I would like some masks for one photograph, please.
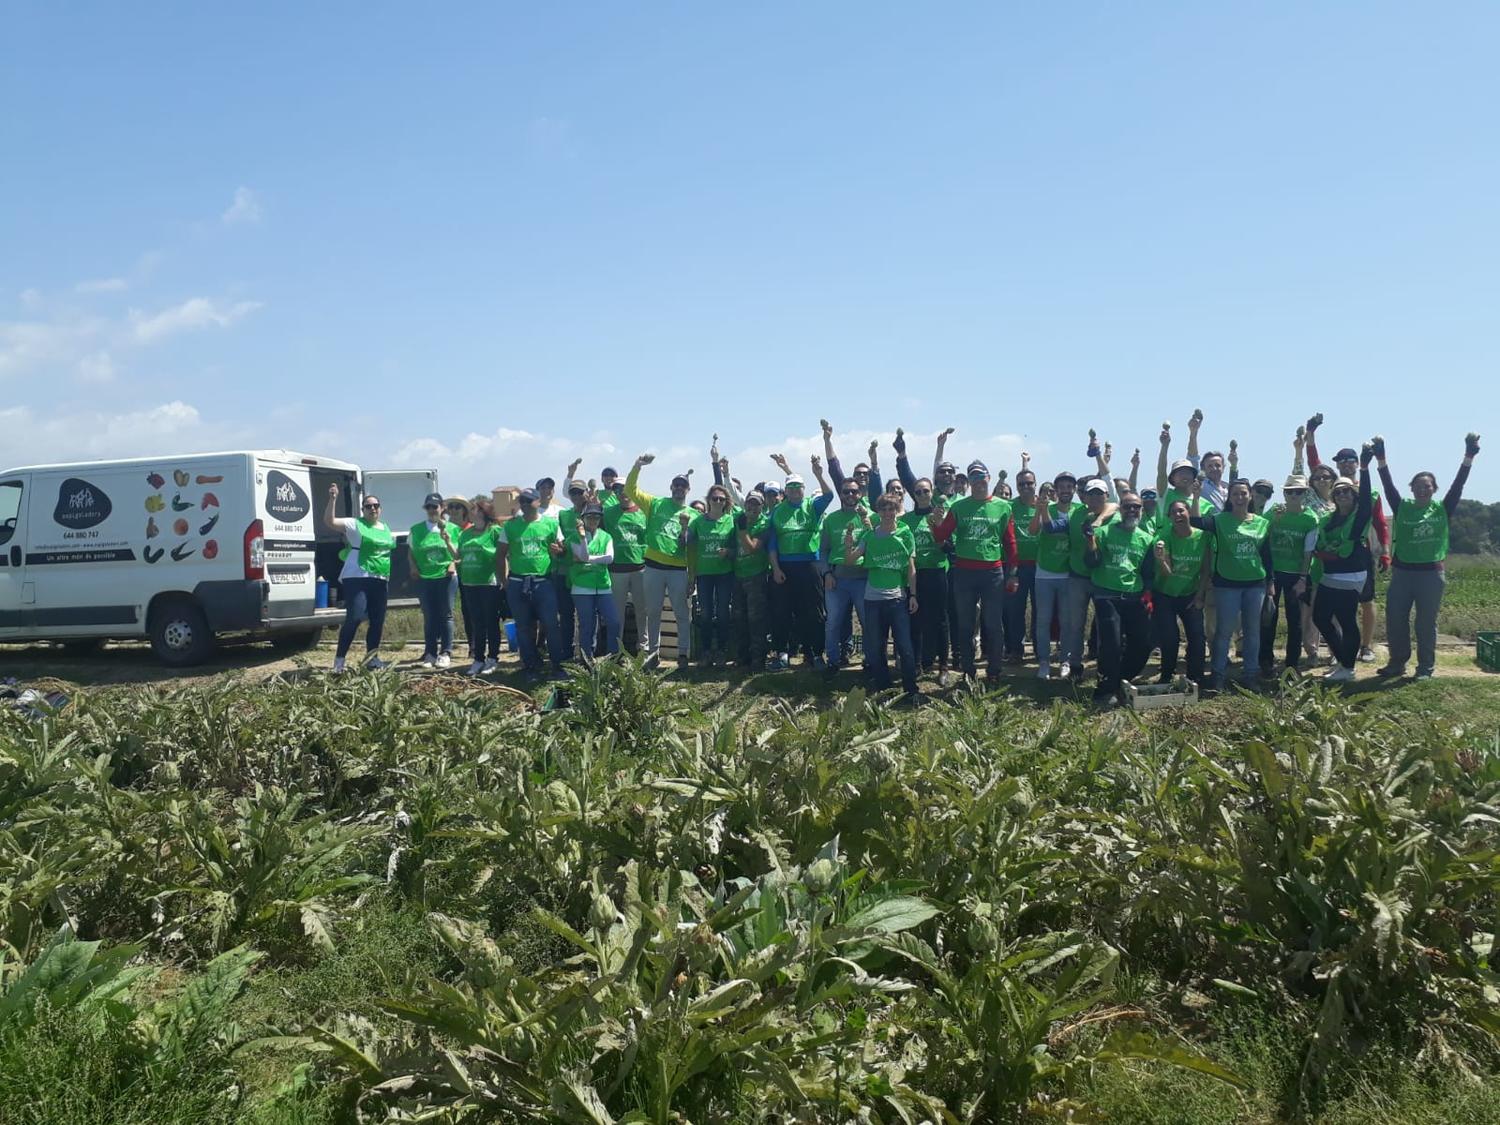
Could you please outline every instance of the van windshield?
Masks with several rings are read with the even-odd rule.
[[[11,540],[16,533],[23,490],[22,481],[0,481],[0,544],[4,544]]]

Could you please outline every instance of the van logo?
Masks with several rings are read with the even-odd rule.
[[[298,523],[310,513],[310,501],[308,495],[295,481],[280,471],[272,470],[267,473],[266,486],[265,509],[273,518],[285,523]]]
[[[58,500],[54,513],[55,522],[69,529],[80,530],[94,527],[105,521],[112,512],[112,503],[107,495],[98,485],[79,478],[67,478],[60,485]]]

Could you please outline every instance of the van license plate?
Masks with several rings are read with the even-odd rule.
[[[304,569],[286,571],[272,570],[269,576],[271,584],[303,584],[307,581],[308,571]]]

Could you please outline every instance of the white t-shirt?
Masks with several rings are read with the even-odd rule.
[[[350,518],[336,518],[333,522],[342,532],[349,552],[343,563],[339,577],[340,581],[352,578],[384,578],[371,574],[359,565],[359,550],[361,545],[360,524],[358,519]]]

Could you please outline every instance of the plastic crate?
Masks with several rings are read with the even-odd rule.
[[[1477,636],[1477,659],[1482,668],[1492,671],[1500,671],[1500,631],[1480,631]]]
[[[1198,686],[1190,681],[1180,680],[1171,684],[1138,686],[1127,682],[1124,686],[1129,707],[1135,711],[1171,707],[1182,707],[1198,702]]]

